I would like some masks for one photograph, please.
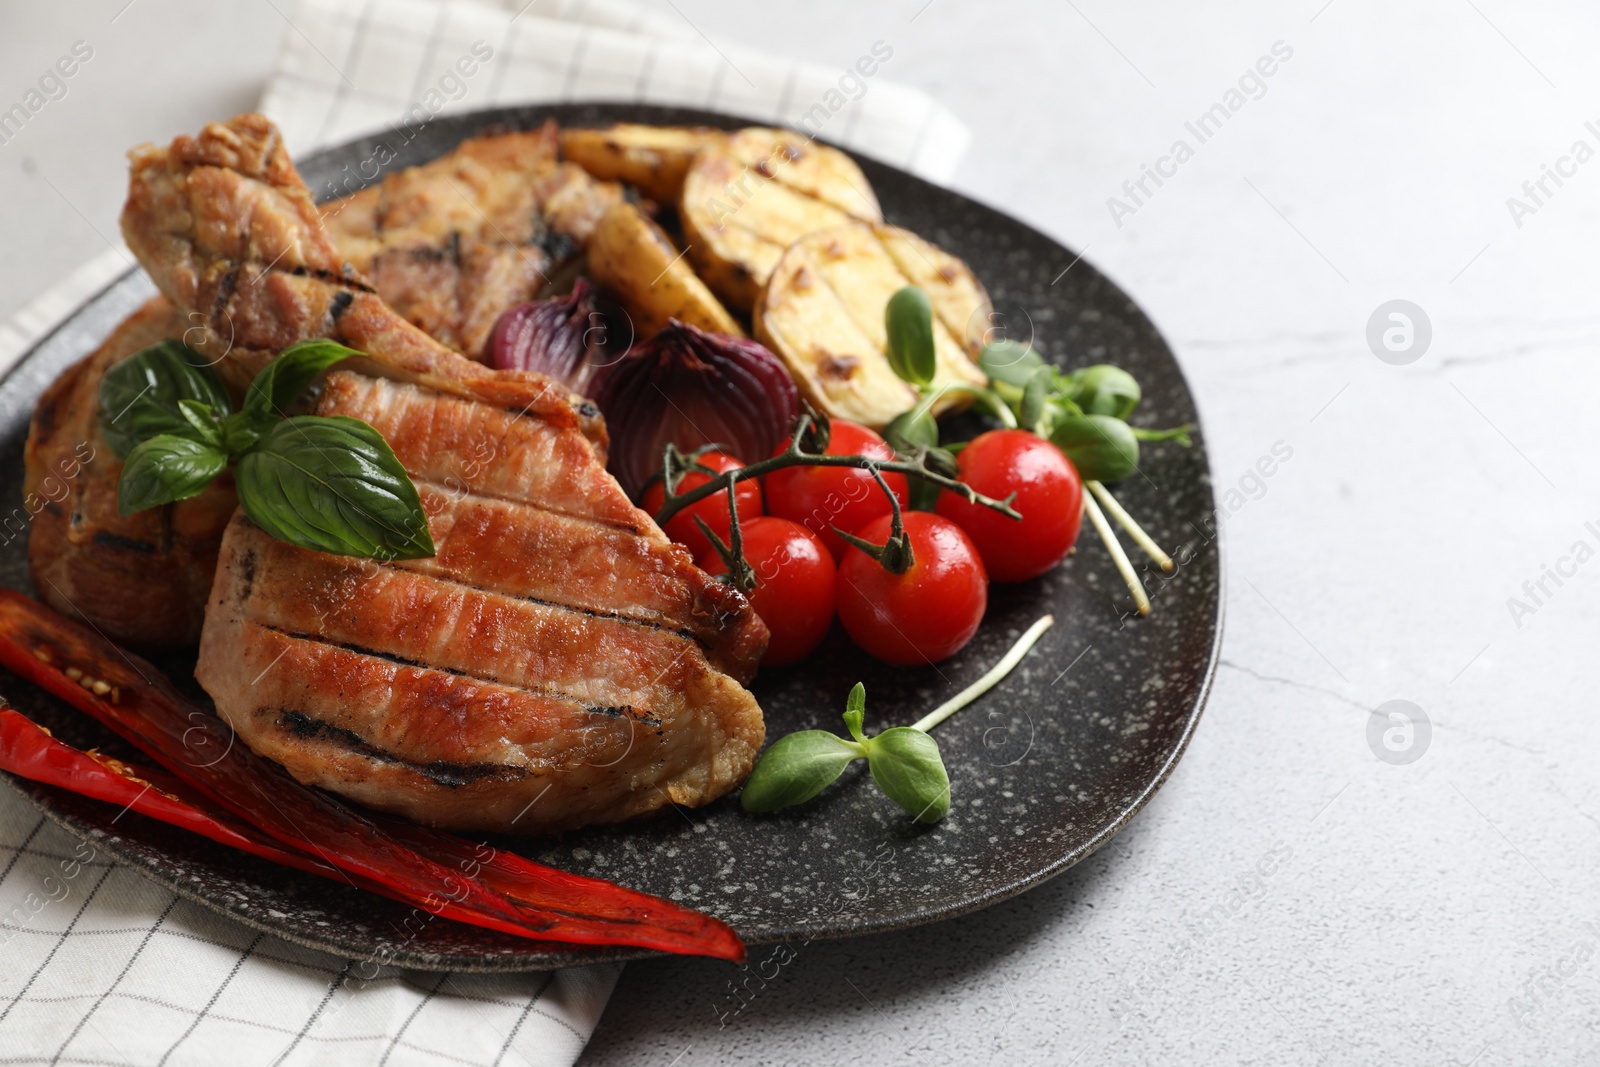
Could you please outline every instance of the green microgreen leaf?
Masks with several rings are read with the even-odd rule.
[[[847,699],[847,706],[843,719],[850,734],[855,741],[859,743],[865,740],[863,730],[865,703],[865,694],[864,685],[858,682],[852,689]]]
[[[935,339],[931,301],[926,291],[916,286],[906,286],[894,293],[885,306],[885,322],[888,344],[887,361],[897,376],[920,389],[932,383],[937,370]]]
[[[884,429],[885,440],[899,453],[910,453],[918,448],[928,448],[937,446],[939,442],[939,427],[931,412],[919,405],[897,415]]]
[[[860,745],[823,730],[808,730],[789,734],[779,739],[764,752],[744,785],[740,800],[743,810],[754,813],[764,813],[806,802],[819,794],[837,779],[851,762],[865,755]]]
[[[1037,370],[1046,366],[1044,359],[1030,348],[1016,341],[1002,339],[990,343],[984,347],[979,358],[979,367],[991,380],[1019,388],[1024,387]]]
[[[763,753],[746,782],[741,800],[744,810],[762,814],[812,799],[838,778],[853,759],[867,758],[871,776],[885,794],[919,822],[934,823],[943,818],[950,808],[950,780],[937,744],[927,732],[988,691],[1016,666],[1055,620],[1048,614],[1035,622],[988,672],[912,726],[891,728],[874,737],[864,736],[865,688],[858,682],[848,695],[844,721],[854,741],[820,730],[799,731],[778,739]]]
[[[1024,387],[1017,413],[1019,426],[1040,434],[1042,427],[1042,422],[1046,414],[1049,394],[1056,377],[1053,367],[1040,367],[1028,380]]]
[[[1083,479],[1112,483],[1122,480],[1138,468],[1139,443],[1131,428],[1124,421],[1108,415],[1084,415],[1061,419],[1051,429],[1050,438],[1067,456]]]
[[[1106,415],[1126,421],[1133,413],[1142,398],[1141,388],[1131,374],[1119,367],[1108,364],[1098,364],[1083,369],[1075,375],[1074,400],[1085,414]]]
[[[948,812],[950,805],[950,781],[937,742],[930,734],[910,727],[894,727],[876,735],[867,743],[867,757],[872,777],[883,793],[919,822],[932,823],[939,821]]]

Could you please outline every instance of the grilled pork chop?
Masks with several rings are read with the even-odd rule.
[[[734,787],[748,771],[764,736],[760,709],[744,686],[764,650],[766,630],[740,595],[706,576],[624,494],[603,466],[604,425],[592,404],[539,374],[493,371],[455,354],[404,320],[342,264],[270,123],[249,114],[163,148],[137,149],[123,225],[128,243],[168,298],[235,343],[223,366],[245,379],[282,347],[307,337],[329,337],[367,354],[328,377],[316,410],[368,420],[384,435],[420,489],[438,554],[429,560],[382,564],[297,549],[270,538],[237,511],[227,527],[203,629],[196,675],[242,740],[304,781],[432,825],[528,833],[627,819],[671,803],[704,804]]]
[[[321,207],[323,221],[342,264],[370,281],[387,303],[436,339],[477,358],[501,313],[536,296],[547,274],[556,272],[563,258],[585,247],[598,216],[621,196],[618,185],[595,181],[579,168],[558,162],[555,126],[470,139],[439,161],[396,172],[378,184]],[[200,332],[162,297],[130,316],[98,351],[64,373],[36,406],[27,456],[28,492],[37,494],[45,513],[31,525],[28,537],[35,588],[56,609],[85,617],[111,639],[149,652],[195,645],[224,527],[234,507],[230,480],[224,479],[194,501],[128,516],[118,514],[117,488],[123,466],[97,436],[99,382],[108,368],[147,345],[172,337],[198,342]],[[54,470],[73,468],[64,500],[46,481]],[[86,445],[95,453],[92,462],[78,462],[72,453]]]
[[[397,312],[441,342],[473,358],[482,359],[494,324],[505,309],[538,296],[555,265],[584,249],[600,216],[623,197],[618,183],[596,181],[575,164],[558,162],[557,126],[550,120],[539,131],[498,134],[468,140],[443,158],[390,175],[384,181],[323,207],[324,224],[343,256]]]
[[[230,476],[221,478],[198,497],[127,516],[119,514],[118,488],[123,465],[97,432],[99,382],[107,369],[140,350],[165,339],[182,338],[190,325],[167,299],[156,296],[123,322],[98,349],[67,370],[43,395],[36,406],[25,451],[24,508],[34,516],[28,534],[29,559],[36,591],[45,602],[70,617],[84,616],[112,638],[142,650],[159,651],[195,642],[199,638],[205,599],[213,580],[220,533],[236,505]]]

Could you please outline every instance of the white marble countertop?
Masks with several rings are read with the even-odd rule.
[[[1046,886],[973,917],[902,934],[809,946],[733,1021],[717,1025],[727,971],[696,960],[630,965],[584,1060],[595,1064],[868,1063],[1578,1063],[1600,1058],[1600,916],[1587,891],[1600,866],[1599,739],[1593,685],[1600,624],[1600,448],[1595,447],[1600,276],[1600,68],[1592,61],[1600,16],[1569,4],[1457,0],[1400,8],[1374,0],[1238,1],[1224,5],[840,0],[780,6],[673,0],[705,32],[841,66],[880,37],[896,47],[893,77],[934,91],[975,129],[975,145],[956,185],[1075,245],[1137,297],[1171,340],[1200,400],[1219,491],[1242,489],[1228,527],[1228,631],[1214,695],[1191,750],[1161,794],[1109,848]],[[124,148],[248,108],[257,97],[285,26],[273,3],[140,0],[58,5],[4,2],[0,104],[9,103],[78,38],[96,49],[64,97],[0,152],[0,317],[114,239]],[[1431,321],[1431,345],[1407,366],[1380,362],[1366,342],[1368,318],[1395,298],[1416,303]],[[1431,743],[1409,764],[1380,761],[1367,743],[1371,710],[1396,698],[1420,705],[1432,723]],[[1279,58],[1204,143],[1187,129],[1277,46]],[[1158,162],[1171,176],[1132,199],[1121,187]],[[1249,472],[1280,441],[1293,456],[1259,482]],[[1182,163],[1160,161],[1180,139],[1194,150]]]

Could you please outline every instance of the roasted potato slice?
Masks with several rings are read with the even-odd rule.
[[[893,373],[888,364],[884,309],[893,292],[915,283],[927,289],[936,314],[934,325],[937,366],[934,388],[950,383],[984,384],[985,377],[974,364],[991,309],[987,295],[964,263],[906,230],[884,225],[859,223],[806,236],[783,253],[760,296],[753,318],[755,336],[784,361],[807,400],[824,413],[879,429],[916,402],[917,393]],[[951,394],[934,406],[937,412],[965,406],[966,398]]]
[[[674,318],[705,330],[743,336],[743,330],[689,266],[664,232],[635,206],[625,202],[611,207],[601,218],[594,231],[587,250],[589,276],[616,296],[632,319],[635,337],[641,340],[654,335]]]
[[[848,155],[793,130],[751,127],[729,135],[725,143],[726,150],[762,176],[773,179],[790,188],[828,204],[861,221],[882,221],[881,208],[861,169]]]
[[[726,136],[723,131],[705,127],[661,127],[637,124],[619,123],[603,129],[563,129],[560,134],[561,151],[566,159],[577,164],[596,178],[624,181],[635,185],[643,195],[663,204],[675,204],[679,199],[686,172],[699,149],[724,141]]]
[[[808,234],[846,226],[853,222],[882,222],[881,210],[861,169],[845,154],[791,131],[751,127],[729,136],[723,144],[706,147],[696,157],[685,178],[678,210],[692,261],[714,291],[735,308],[751,309],[786,248]]]

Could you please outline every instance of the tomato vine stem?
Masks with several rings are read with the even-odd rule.
[[[886,460],[860,455],[837,456],[805,451],[801,446],[810,430],[824,428],[812,413],[799,416],[787,447],[776,455],[740,468],[722,473],[684,493],[675,492],[681,477],[691,469],[692,460],[670,442],[663,451],[664,504],[654,517],[658,525],[663,525],[683,510],[720,492],[726,492],[735,484],[785,468],[797,466],[839,467],[905,474],[921,478],[964,497],[969,502],[990,508],[1018,521],[1023,516],[1011,506],[1014,493],[1001,500],[981,494],[965,483],[937,472],[927,465],[927,453],[923,450],[914,451],[909,457]],[[890,491],[880,477],[878,481],[886,493]]]

